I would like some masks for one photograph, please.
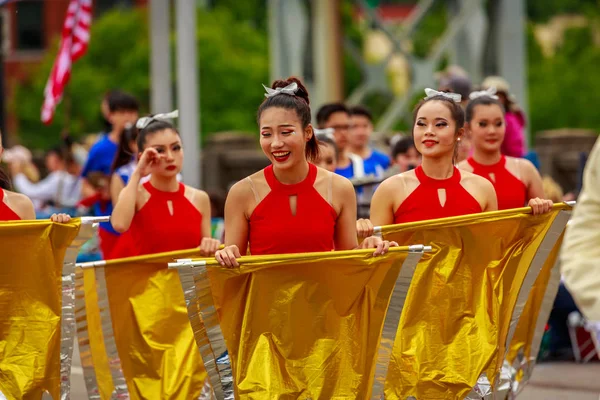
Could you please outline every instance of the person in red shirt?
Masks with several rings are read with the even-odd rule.
[[[224,266],[233,267],[239,265],[236,259],[249,247],[251,255],[277,254],[345,250],[359,248],[356,230],[357,205],[353,186],[348,179],[318,167],[311,162],[318,158],[319,147],[312,128],[308,92],[300,80],[294,77],[274,82],[271,88],[267,88],[266,98],[258,109],[261,148],[272,163],[268,167],[236,183],[229,192],[225,208],[225,248],[216,252],[216,259]],[[362,242],[361,248],[375,248],[374,255],[386,253],[390,245],[398,245],[373,236]]]
[[[220,245],[219,241],[211,238],[211,221],[209,197],[205,192],[185,185],[178,181],[177,176],[183,166],[183,148],[179,134],[171,124],[161,119],[174,117],[167,114],[139,119],[136,125],[139,130],[137,137],[137,147],[142,152],[137,165],[127,184],[120,194],[111,216],[111,222],[116,231],[129,234],[131,246],[127,246],[126,252],[113,257],[132,256],[194,248],[199,246],[203,255],[213,255]],[[140,180],[150,174],[150,179],[142,185]]]
[[[361,235],[371,234],[373,225],[378,226],[448,217],[497,210],[497,204],[495,192],[490,182],[479,176],[457,169],[454,165],[459,143],[464,132],[464,113],[461,107],[459,94],[439,92],[431,89],[426,89],[427,96],[416,107],[414,113],[414,123],[412,132],[416,148],[422,156],[421,165],[414,169],[388,178],[377,189],[372,199],[370,212],[371,224],[362,224]]]
[[[502,148],[506,130],[506,123],[504,109],[495,93],[495,89],[484,91],[474,92],[470,94],[471,99],[466,108],[466,125],[471,134],[474,152],[467,160],[459,163],[458,167],[483,177],[490,181],[494,187],[497,196],[499,209],[523,208],[527,204],[532,207],[533,215],[549,211],[554,203],[550,200],[543,200],[545,197],[542,180],[537,170],[531,162],[525,159],[512,157],[503,155]]]

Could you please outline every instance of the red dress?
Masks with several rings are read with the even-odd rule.
[[[453,174],[450,178],[439,180],[428,177],[423,171],[420,165],[415,170],[415,174],[419,181],[417,188],[403,201],[394,214],[394,224],[457,216],[482,212],[481,204],[461,185],[461,173],[455,166]],[[438,192],[439,189],[444,189],[446,193],[446,200],[443,206],[441,205]]]
[[[190,249],[200,246],[202,238],[202,215],[198,210],[185,196],[185,185],[179,182],[179,190],[175,192],[163,192],[153,187],[149,181],[142,186],[150,193],[150,198],[135,215],[131,223],[129,230],[122,235],[111,258],[117,258],[171,251]]]
[[[478,163],[470,156],[467,161],[473,169],[473,173],[488,179],[493,184],[497,197],[499,210],[524,207],[527,202],[527,189],[526,185],[506,168],[506,157],[503,155],[498,163],[491,165],[483,165]]]
[[[270,188],[270,192],[255,208],[250,218],[249,239],[250,251],[252,255],[277,254],[330,251],[334,249],[334,236],[337,214],[333,208],[314,187],[318,169],[315,165],[309,163],[309,173],[303,181],[296,184],[286,185],[279,182],[275,176],[271,165],[263,170],[265,178]],[[292,215],[289,196],[296,196],[296,215]]]
[[[21,220],[20,216],[16,213],[4,202],[4,198],[5,194],[3,189],[0,188],[0,221],[6,221]]]

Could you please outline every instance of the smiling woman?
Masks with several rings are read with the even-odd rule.
[[[277,254],[339,250],[358,248],[356,228],[356,200],[353,186],[349,180],[312,164],[319,155],[319,147],[312,128],[308,93],[301,81],[293,77],[286,80],[275,81],[271,88],[266,88],[265,99],[259,108],[257,118],[260,131],[260,146],[272,165],[235,184],[230,190],[225,207],[225,248],[216,252],[216,258],[223,266],[238,266],[236,259],[249,247],[252,255]],[[376,248],[374,254],[383,254],[391,244],[376,237],[370,237],[362,243],[361,248]]]
[[[527,204],[532,207],[533,214],[537,214],[550,211],[554,202],[550,200],[544,200],[545,196],[541,177],[532,163],[525,159],[505,156],[500,152],[505,138],[506,125],[504,108],[495,94],[495,90],[471,93],[471,99],[466,108],[466,122],[472,138],[474,151],[472,156],[460,163],[457,167],[481,176],[489,180],[494,187],[497,194],[499,209],[506,209],[523,207]]]
[[[454,165],[458,144],[464,132],[464,113],[459,103],[460,99],[453,99],[458,95],[439,92],[426,89],[427,96],[415,108],[414,115],[413,136],[416,148],[422,156],[422,164],[414,169],[386,179],[377,189],[372,199],[370,212],[372,225],[377,226],[439,218],[496,210],[497,206],[496,196],[491,183],[474,174],[458,170]]]
[[[140,152],[139,161],[127,184],[120,194],[111,216],[111,223],[118,232],[124,233],[111,256],[115,258],[137,255],[194,248],[199,246],[204,255],[213,255],[220,243],[211,238],[211,227],[210,202],[206,192],[181,184],[176,177],[183,165],[183,147],[179,133],[171,124],[161,119],[162,115],[138,120],[137,147]],[[140,180],[149,175],[150,179],[142,185]]]

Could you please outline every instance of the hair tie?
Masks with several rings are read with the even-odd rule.
[[[264,89],[266,90],[265,97],[269,98],[275,96],[279,94],[285,94],[294,96],[298,90],[298,86],[296,82],[292,82],[292,83],[282,88],[283,87],[279,87],[275,89],[273,89],[268,87],[263,84]]]
[[[497,90],[496,87],[491,86],[487,90],[477,91],[471,92],[468,99],[473,100],[480,97],[488,97],[495,100],[498,100],[498,96],[496,94]]]
[[[141,130],[146,128],[149,124],[155,121],[165,121],[179,117],[179,110],[175,110],[169,113],[157,114],[153,116],[143,117],[137,120],[136,127]]]
[[[460,94],[456,93],[452,93],[437,91],[433,89],[429,88],[425,89],[426,96],[424,99],[426,100],[436,96],[441,96],[449,99],[455,102],[456,103],[460,103],[462,97]]]

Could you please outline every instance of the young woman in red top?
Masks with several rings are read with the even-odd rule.
[[[354,190],[350,180],[315,166],[311,162],[317,158],[319,149],[312,127],[308,93],[301,81],[295,78],[275,81],[267,91],[266,98],[259,108],[257,117],[260,128],[260,146],[271,162],[268,167],[236,183],[229,192],[225,208],[225,248],[216,252],[216,258],[222,265],[230,267],[239,266],[236,260],[249,247],[251,255],[277,254],[342,250],[358,248],[356,225],[357,206]],[[392,243],[371,236],[362,243],[361,248],[376,248],[374,255],[384,254]]]
[[[427,97],[418,104],[414,112],[413,136],[416,148],[422,156],[422,164],[414,169],[386,179],[377,189],[372,199],[370,213],[372,225],[378,226],[462,215],[497,210],[496,197],[492,186],[487,180],[468,172],[458,170],[454,165],[458,144],[464,132],[464,113],[460,105],[460,95],[456,94],[437,92],[427,88]],[[363,229],[361,234],[369,233],[370,229]]]
[[[498,209],[504,209],[519,208],[528,205],[532,207],[533,215],[549,211],[554,203],[550,200],[541,200],[545,197],[542,180],[537,170],[531,162],[525,159],[504,156],[501,151],[503,140],[505,136],[506,125],[503,107],[495,94],[495,89],[491,90],[471,93],[471,99],[466,108],[466,125],[471,134],[474,153],[469,158],[458,165],[462,169],[483,177],[490,181],[495,189],[498,201]]]
[[[200,246],[201,253],[206,256],[213,255],[220,245],[219,241],[211,238],[210,202],[207,194],[203,191],[184,185],[178,181],[177,176],[183,166],[183,149],[179,133],[171,124],[160,119],[162,116],[141,118],[137,124],[139,131],[137,137],[138,149],[143,152],[135,169],[127,184],[120,194],[111,216],[111,224],[118,232],[130,235],[129,240],[132,245],[130,250],[122,249],[123,253],[114,255],[120,257],[188,249]],[[150,180],[141,186],[140,180],[151,173]]]

